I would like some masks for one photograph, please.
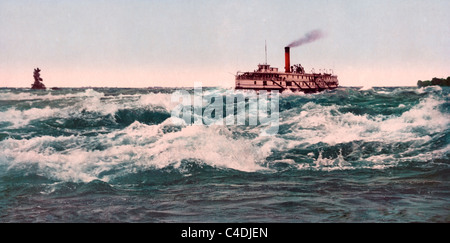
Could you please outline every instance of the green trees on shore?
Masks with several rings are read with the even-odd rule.
[[[38,68],[37,68],[35,69],[34,70],[33,76],[34,78],[34,83],[32,85],[31,89],[46,89],[45,85],[41,82],[44,80],[40,77],[40,71],[42,71]]]
[[[429,80],[423,81],[419,80],[417,83],[418,87],[424,87],[433,85],[446,86],[450,86],[450,76],[445,79],[446,78],[438,78],[434,77],[431,81]]]

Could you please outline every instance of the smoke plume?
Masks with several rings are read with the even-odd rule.
[[[287,46],[288,47],[295,47],[308,43],[315,41],[326,36],[325,35],[321,30],[314,30],[309,32],[305,35],[305,36],[299,39],[294,41]]]

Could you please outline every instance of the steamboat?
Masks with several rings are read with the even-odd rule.
[[[269,91],[273,90],[277,90],[281,92],[288,90],[290,90],[294,92],[299,91],[306,93],[311,93],[320,92],[324,90],[329,90],[337,88],[339,84],[337,76],[331,73],[322,72],[316,73],[312,69],[311,73],[306,73],[303,67],[299,64],[290,66],[290,47],[285,47],[285,72],[280,72],[278,68],[272,67],[267,63],[258,65],[258,69],[252,72],[238,72],[235,76],[235,89],[265,90]]]

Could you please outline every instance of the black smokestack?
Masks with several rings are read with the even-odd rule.
[[[324,37],[325,37],[325,34],[320,30],[314,30],[309,32],[303,37],[290,43],[287,47],[295,47],[308,43],[315,41]]]

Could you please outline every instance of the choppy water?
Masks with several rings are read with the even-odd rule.
[[[49,91],[34,91],[26,89],[0,89],[0,222],[418,222],[450,222],[449,148],[450,144],[450,89],[437,87],[420,88],[399,87],[362,89],[342,88],[317,94],[285,93],[280,95],[280,131],[274,136],[261,136],[259,130],[262,125],[204,126],[173,124],[170,114],[176,104],[171,102],[172,89],[68,89]],[[219,88],[204,89],[204,96],[231,91]]]

